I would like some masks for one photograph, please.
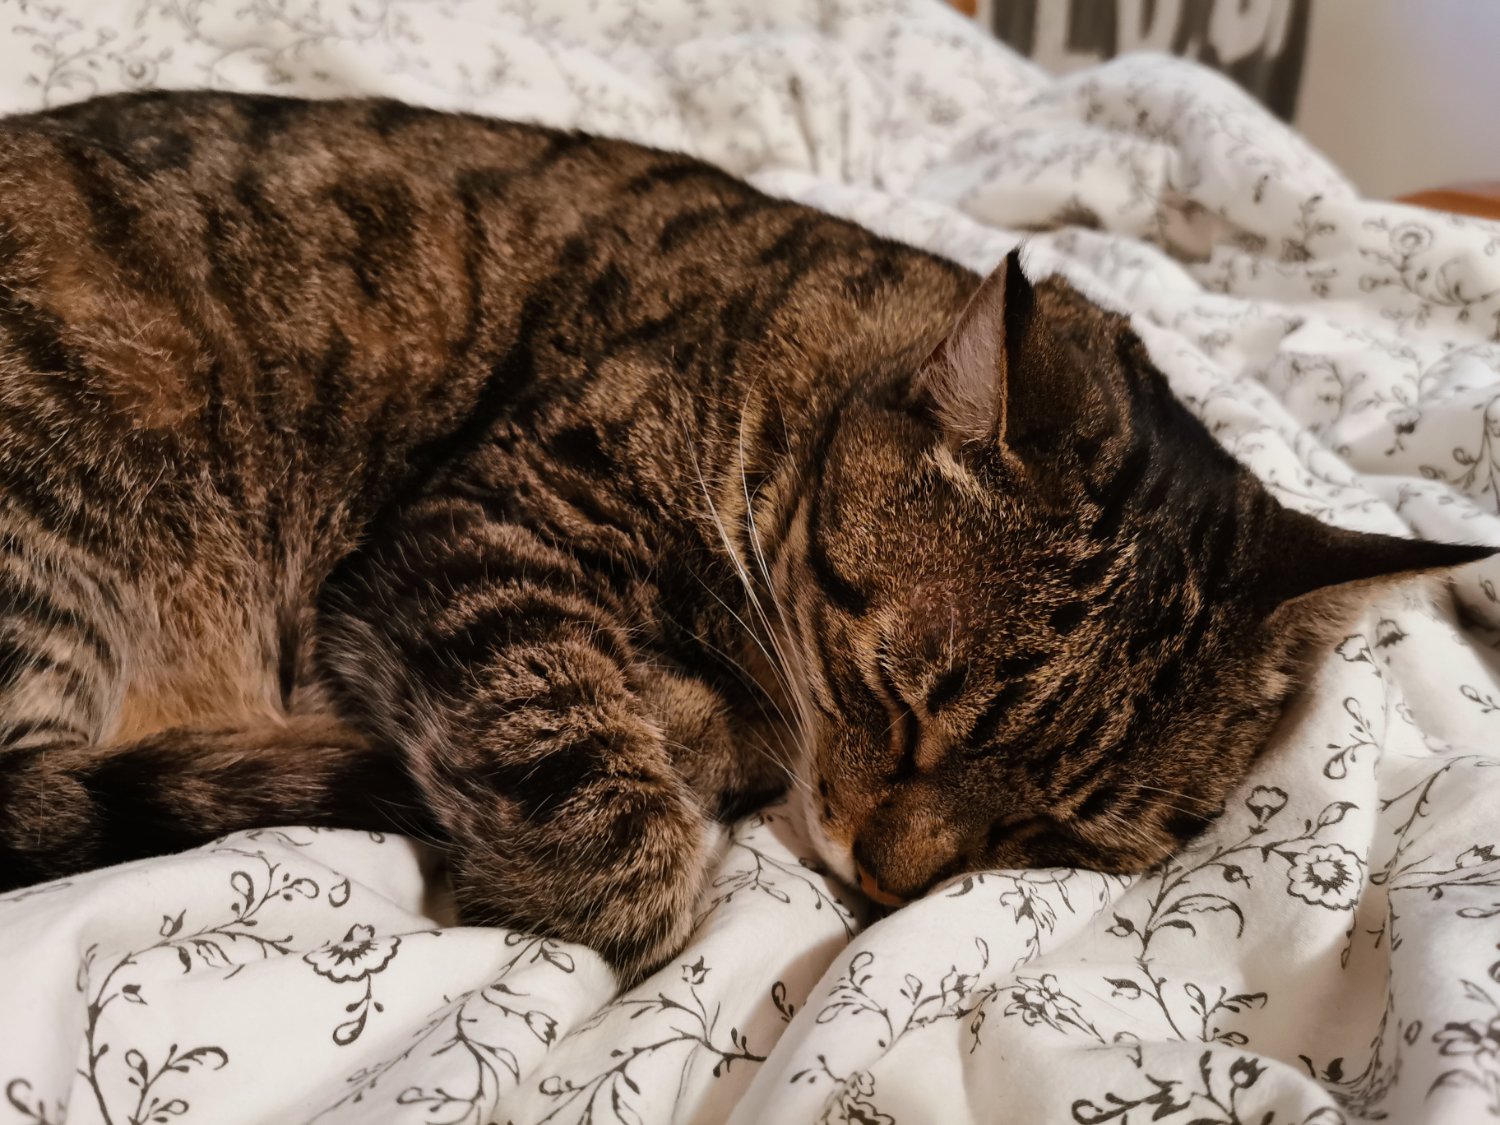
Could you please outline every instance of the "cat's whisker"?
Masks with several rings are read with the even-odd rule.
[[[741,742],[740,745],[749,747],[762,755],[783,773],[792,789],[799,791],[805,795],[811,796],[811,790],[807,782],[756,737],[750,737]],[[699,749],[672,739],[665,739],[664,742],[667,746],[691,753]]]
[[[1138,825],[1124,818],[1116,806],[1091,815],[1088,822],[1092,826],[1096,826],[1115,833],[1126,840],[1143,845],[1155,844]]]
[[[878,740],[887,740],[898,724],[903,720],[904,716],[897,714],[891,721],[880,733]]]
[[[813,729],[813,713],[805,686],[806,676],[802,663],[802,655],[788,636],[784,642],[776,638],[776,630],[772,629],[773,643],[781,663],[780,678],[787,700],[797,713],[797,725],[787,724],[804,741]],[[778,620],[785,629],[787,616],[761,552],[757,546],[761,569],[765,573],[766,587]],[[752,521],[750,531],[758,541],[758,534]]]
[[[414,814],[421,806],[404,804],[385,797],[375,796],[371,798],[372,805],[378,807],[389,824],[402,835],[446,852],[452,848],[452,841],[440,838],[429,829],[423,826]]]
[[[1173,790],[1132,780],[1129,784],[1129,792],[1148,791],[1158,793],[1173,798],[1178,798],[1202,805],[1210,805],[1214,803],[1188,792]],[[1184,812],[1188,811],[1171,805],[1175,811]]]
[[[765,631],[766,638],[775,653],[775,659],[771,662],[783,689],[790,696],[792,689],[785,674],[787,657],[781,642],[777,625],[771,621],[764,608],[746,569],[737,556],[736,563],[748,600]],[[785,618],[761,550],[754,518],[753,499],[750,495],[744,469],[743,452],[741,447],[739,473],[746,506],[747,536],[752,555],[765,581],[767,593],[779,622],[784,628]],[[720,519],[719,523],[721,534],[728,540],[728,534]]]
[[[1139,827],[1122,818],[1119,814],[1111,812],[1100,815],[1098,819],[1125,842],[1154,850],[1160,843],[1148,835]]]
[[[689,451],[693,461],[696,478],[708,507],[709,516],[719,535],[722,545],[728,554],[748,598],[748,603],[758,616],[775,645],[774,632],[753,587],[753,583],[737,549],[731,539],[714,502],[695,452],[689,444]],[[715,594],[715,596],[747,634],[766,659],[767,663],[785,690],[790,690],[778,660],[767,647],[755,630],[746,623],[743,618]]]
[[[811,680],[807,667],[807,657],[801,646],[801,638],[796,632],[789,629],[787,648],[788,656],[787,677],[791,684],[789,691],[789,700],[797,710],[801,724],[795,729],[799,740],[797,761],[810,763],[811,755],[808,751],[807,742],[815,728],[815,713],[810,686]]]
[[[1124,841],[1135,844],[1149,851],[1159,850],[1162,840],[1149,835],[1144,829],[1124,819],[1122,815],[1116,812],[1108,812],[1099,817],[1111,829],[1117,832]],[[1180,815],[1193,816],[1199,815],[1186,809],[1163,802],[1163,806]]]
[[[700,582],[709,593],[727,612],[746,634],[765,659],[769,669],[784,689],[789,688],[782,671],[777,665],[772,654],[766,647],[753,627],[711,587],[700,578]],[[746,670],[746,674],[751,676],[751,682],[759,685],[759,679]]]
[[[736,678],[746,687],[759,693],[774,711],[782,726],[791,728],[791,722],[775,698],[766,693],[750,671],[732,655],[711,642],[700,639],[699,643],[706,649],[723,659],[736,674]],[[785,763],[772,757],[773,762],[782,768],[786,768]],[[770,756],[764,747],[757,746],[756,749]],[[716,597],[711,589],[710,594]],[[783,743],[782,749],[786,749]]]
[[[750,735],[748,740],[753,749],[761,754],[786,776],[794,789],[799,789],[810,797],[811,788],[808,782],[797,773],[792,763],[797,760],[796,746],[789,744],[781,731],[793,729],[789,724],[783,723],[776,727],[776,736],[769,740],[759,733]]]
[[[776,698],[765,690],[755,675],[736,658],[718,646],[700,639],[700,644],[727,662],[744,685],[756,691],[771,706],[784,729],[805,730],[807,708],[801,694],[791,683],[784,670],[779,668],[749,626],[707,583],[703,581],[704,588],[740,625],[757,645],[783,687],[787,699],[797,707],[802,723],[794,726]],[[761,744],[753,747],[785,773],[793,786],[811,797],[811,785],[790,767],[785,760],[778,758]],[[779,743],[783,751],[794,749]],[[792,761],[798,756],[794,753],[788,757]]]
[[[788,629],[785,647],[778,650],[784,654],[783,682],[786,686],[787,700],[796,709],[800,722],[796,727],[788,727],[798,735],[798,744],[792,748],[795,752],[791,760],[798,764],[796,772],[799,790],[806,796],[808,809],[815,808],[817,801],[809,777],[803,775],[799,766],[812,762],[807,743],[814,728],[814,709],[809,690],[810,678],[806,666],[807,658],[798,632],[791,626],[789,616],[776,591],[776,585],[768,573],[767,588],[775,604],[778,616]]]
[[[750,491],[746,474],[746,460],[744,438],[745,406],[741,406],[737,437],[739,476],[746,509],[746,525],[748,542],[780,624],[784,627],[785,618],[766,559],[755,516],[754,502],[759,490],[753,497]],[[775,630],[767,621],[771,642],[783,664],[786,659]],[[758,599],[752,589],[747,591],[759,607]]]
[[[733,666],[743,677],[742,682],[747,686],[752,688],[767,699],[775,709],[783,722],[790,722],[775,699],[765,689],[757,677],[737,659],[717,646],[700,638],[698,642],[707,649],[719,655]],[[758,646],[770,665],[771,659],[770,655],[761,644],[751,628],[725,600],[705,582],[699,579],[705,589],[746,632]],[[790,688],[779,670],[772,663],[772,671],[776,674],[781,685],[789,692]]]

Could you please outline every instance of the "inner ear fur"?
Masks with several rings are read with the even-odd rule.
[[[917,384],[918,397],[926,402],[952,446],[1004,442],[1011,379],[1019,366],[1034,307],[1034,289],[1022,270],[1018,248],[985,278],[955,320],[953,327],[919,374]]]

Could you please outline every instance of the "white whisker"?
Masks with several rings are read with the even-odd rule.
[[[694,450],[689,443],[695,474],[707,506],[707,513],[731,562],[753,613],[765,634],[765,639],[705,581],[704,587],[742,629],[764,658],[785,699],[797,709],[799,722],[794,725],[779,703],[743,665],[720,650],[720,655],[727,659],[765,694],[785,727],[804,737],[809,727],[809,709],[805,696],[791,676],[789,658],[755,588],[755,583],[718,510]],[[778,617],[785,620],[754,526],[753,505],[744,471],[743,450],[741,445],[740,479],[742,491],[746,498],[752,548],[756,563],[765,577],[767,593],[771,598]],[[784,763],[778,762],[798,790],[811,797],[811,787],[807,779]]]

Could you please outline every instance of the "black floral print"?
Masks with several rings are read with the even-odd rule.
[[[400,938],[377,939],[371,926],[357,925],[350,928],[342,940],[305,954],[303,958],[319,975],[336,982],[363,980],[385,968],[399,948]]]
[[[344,1047],[359,1038],[371,1013],[384,1011],[383,1005],[374,998],[371,976],[383,971],[396,955],[400,947],[400,937],[377,938],[372,927],[365,925],[354,925],[348,930],[343,939],[304,954],[303,959],[320,976],[337,983],[350,982],[364,982],[363,996],[346,1005],[344,1010],[353,1014],[335,1028],[332,1034],[334,1041]]]
[[[1338,844],[1318,844],[1294,856],[1288,875],[1288,892],[1304,901],[1332,909],[1346,909],[1354,905],[1363,886],[1363,863],[1352,851]]]

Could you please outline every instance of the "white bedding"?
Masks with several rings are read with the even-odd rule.
[[[0,898],[0,1122],[672,1122],[1231,1122],[1318,1125],[1367,1120],[1470,1122],[1500,1114],[1500,778],[1500,681],[1493,646],[1500,567],[1481,563],[1444,585],[1397,592],[1351,627],[1220,824],[1166,869],[1129,881],[1070,871],[987,873],[955,882],[868,928],[852,898],[801,863],[809,853],[789,815],[775,809],[736,828],[691,944],[678,961],[624,998],[591,952],[500,931],[438,928],[425,909],[421,857],[405,840],[296,829],[243,834],[194,853],[110,870]],[[1182,399],[1291,504],[1350,527],[1500,543],[1500,227],[1363,200],[1331,167],[1219,77],[1169,60],[1127,60],[1053,82],[932,0],[441,0],[0,0],[0,110],[23,110],[132,86],[210,86],[316,94],[380,92],[424,103],[569,124],[701,153],[775,192],[810,201],[984,269],[1029,229],[1032,272],[1063,271],[1107,302],[1129,309]]]

